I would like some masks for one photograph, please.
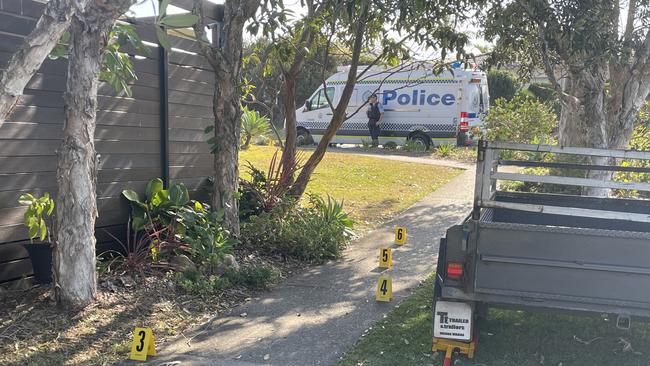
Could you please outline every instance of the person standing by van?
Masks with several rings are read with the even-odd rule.
[[[383,120],[384,112],[383,104],[382,106],[378,101],[377,95],[373,93],[368,100],[369,104],[367,109],[368,125],[369,130],[372,141],[372,147],[378,147],[379,143],[380,128],[379,125]]]

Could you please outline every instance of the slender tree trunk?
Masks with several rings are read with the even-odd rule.
[[[212,201],[213,209],[224,209],[224,225],[234,235],[239,235],[239,208],[236,194],[239,184],[239,168],[238,161],[241,127],[241,111],[240,102],[241,94],[237,84],[239,74],[224,72],[216,75],[215,91],[213,99],[213,107],[215,128],[214,132],[215,142],[214,177]]]
[[[65,112],[64,137],[58,152],[57,178],[58,184],[57,209],[57,242],[54,248],[53,259],[56,299],[59,304],[74,307],[83,307],[94,300],[96,293],[95,222],[97,215],[96,193],[97,159],[94,144],[94,136],[97,101],[98,77],[101,69],[103,49],[115,19],[130,7],[132,0],[105,0],[92,2],[84,12],[75,14],[72,19],[67,83],[65,98]]]
[[[352,53],[351,63],[345,87],[342,92],[340,100],[333,112],[332,118],[324,134],[315,150],[303,167],[298,177],[290,190],[289,194],[298,198],[304,194],[308,183],[314,171],[323,158],[331,141],[340,127],[346,119],[348,105],[356,83],[359,60],[363,44],[365,30],[369,4],[369,0],[362,0],[360,4],[360,14],[355,31],[355,38]]]
[[[239,184],[239,172],[238,157],[240,145],[241,123],[241,92],[239,84],[243,49],[243,31],[245,23],[254,16],[261,0],[225,0],[224,8],[223,28],[219,35],[220,43],[211,45],[204,42],[198,42],[201,52],[210,64],[215,73],[215,90],[213,98],[214,130],[214,175],[212,203],[214,210],[224,210],[224,227],[236,236],[240,234],[238,201],[236,195]],[[198,39],[207,39],[205,32],[205,20],[203,13],[202,0],[194,0],[194,13],[200,17],[194,29]]]
[[[21,47],[12,57],[0,78],[0,127],[8,117],[21,96],[26,85],[41,66],[44,60],[48,56],[70,24],[72,14],[78,9],[84,8],[88,0],[50,0],[32,32],[27,36]]]
[[[288,169],[293,171],[292,167],[295,163],[296,155],[297,125],[296,117],[295,94],[295,82],[296,84],[295,75],[284,74],[282,88],[283,110],[285,118],[285,142],[281,159],[281,165],[285,171]],[[286,181],[291,185],[293,182],[293,178]]]

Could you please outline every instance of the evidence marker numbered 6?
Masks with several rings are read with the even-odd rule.
[[[398,245],[402,245],[406,244],[407,234],[406,228],[404,227],[396,226],[394,230],[395,232],[395,238],[394,243]]]

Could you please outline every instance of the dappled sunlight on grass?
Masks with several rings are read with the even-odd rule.
[[[356,226],[362,230],[372,228],[382,222],[389,220],[397,213],[407,208],[448,181],[462,171],[457,169],[422,164],[401,162],[378,158],[340,153],[328,153],[316,170],[308,187],[307,192],[323,195],[330,194],[333,198],[344,202],[345,209],[357,222]],[[249,150],[242,151],[240,155],[242,166],[240,176],[249,178],[244,162],[249,161],[257,168],[266,171],[275,148],[270,147],[252,146]]]
[[[650,353],[647,346],[650,342],[650,324],[634,322],[629,331],[619,330],[615,327],[616,316],[593,316],[545,312],[533,312],[513,310],[490,309],[487,319],[477,323],[480,333],[476,358],[471,360],[461,356],[453,365],[492,366],[553,365],[601,366],[650,365]],[[433,293],[431,278],[383,319],[374,324],[371,330],[354,345],[343,357],[338,366],[414,365],[438,365],[442,363],[442,356],[431,352],[432,313],[431,304]]]

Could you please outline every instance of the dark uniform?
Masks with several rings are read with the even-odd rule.
[[[369,120],[368,122],[368,126],[372,140],[372,144],[374,147],[378,146],[379,141],[380,129],[378,122],[381,118],[382,108],[378,102],[373,104],[369,104],[367,111],[367,116]]]

